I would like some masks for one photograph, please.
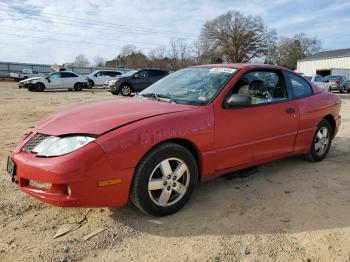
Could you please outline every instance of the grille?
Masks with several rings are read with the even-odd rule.
[[[50,136],[48,135],[38,133],[27,142],[23,148],[23,151],[27,152],[31,152],[36,146],[46,138]]]

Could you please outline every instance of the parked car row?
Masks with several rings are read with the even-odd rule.
[[[338,91],[342,93],[345,92],[350,92],[350,81],[347,80],[346,77],[339,75],[331,75],[324,77],[320,75],[314,74],[302,74],[305,78],[311,82],[315,83],[317,85],[321,88],[325,90],[330,92],[333,91]]]
[[[86,76],[82,76],[70,71],[65,71],[65,70],[48,74],[44,76],[33,77],[19,81],[19,88],[26,88],[30,91],[41,91],[53,89],[64,89],[80,91],[85,88],[90,89],[95,86],[103,86],[104,89],[109,91],[115,95],[121,94],[124,96],[128,96],[135,92],[139,92],[156,82],[170,73],[168,71],[159,69],[145,68],[146,69],[135,70],[131,70],[124,74],[122,72],[114,70],[98,70]]]

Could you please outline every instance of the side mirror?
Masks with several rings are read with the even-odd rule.
[[[49,77],[46,77],[46,79],[50,84],[51,81]]]
[[[135,79],[139,78],[139,74],[134,74],[136,75],[133,75],[134,80]]]
[[[234,94],[230,96],[226,103],[227,108],[238,107],[247,107],[251,105],[252,101],[251,97],[247,95],[244,95]]]

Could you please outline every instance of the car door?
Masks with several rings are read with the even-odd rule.
[[[226,99],[233,94],[250,96],[252,100],[252,104],[246,107],[228,108],[221,106],[215,111],[215,136],[216,158],[216,170],[223,170],[251,163],[273,159],[279,156],[282,156],[294,151],[294,144],[298,128],[299,112],[296,103],[290,99],[290,92],[283,75],[281,71],[277,70],[268,70],[258,69],[244,74],[237,82]]]
[[[132,81],[133,91],[138,92],[142,91],[144,89],[150,85],[149,83],[149,79],[150,75],[149,74],[149,70],[145,69],[144,69],[135,74]]]
[[[95,75],[96,77],[95,84],[98,85],[102,85],[104,84],[107,79],[108,81],[109,76],[107,75],[105,71],[100,71]]]
[[[148,86],[149,86],[158,81],[162,78],[164,77],[165,72],[161,70],[150,70],[150,78],[149,76]]]
[[[61,72],[54,72],[56,73],[52,73],[47,79],[47,84],[46,82],[45,86],[47,89],[51,89],[62,88],[62,87],[64,84],[64,82],[62,78],[61,77]]]
[[[61,75],[64,89],[65,88],[71,89],[74,88],[74,85],[77,81],[78,75],[76,75],[70,72],[62,72]]]

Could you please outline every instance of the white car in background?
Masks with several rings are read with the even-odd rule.
[[[94,86],[102,86],[108,80],[112,78],[118,77],[118,76],[122,75],[122,72],[115,70],[97,70],[99,71],[94,71],[94,72],[88,75],[89,88],[91,88]]]
[[[325,79],[325,78],[320,75],[314,74],[304,74],[303,77],[312,82],[321,88],[327,91],[331,91],[331,86],[330,82]]]
[[[70,71],[63,71],[61,72],[54,72],[42,77],[35,77],[26,79],[19,82],[19,87],[27,88],[30,91],[38,91],[40,92],[45,90],[56,89],[64,89],[80,91],[84,88],[88,86],[88,80],[86,76],[82,76]]]

